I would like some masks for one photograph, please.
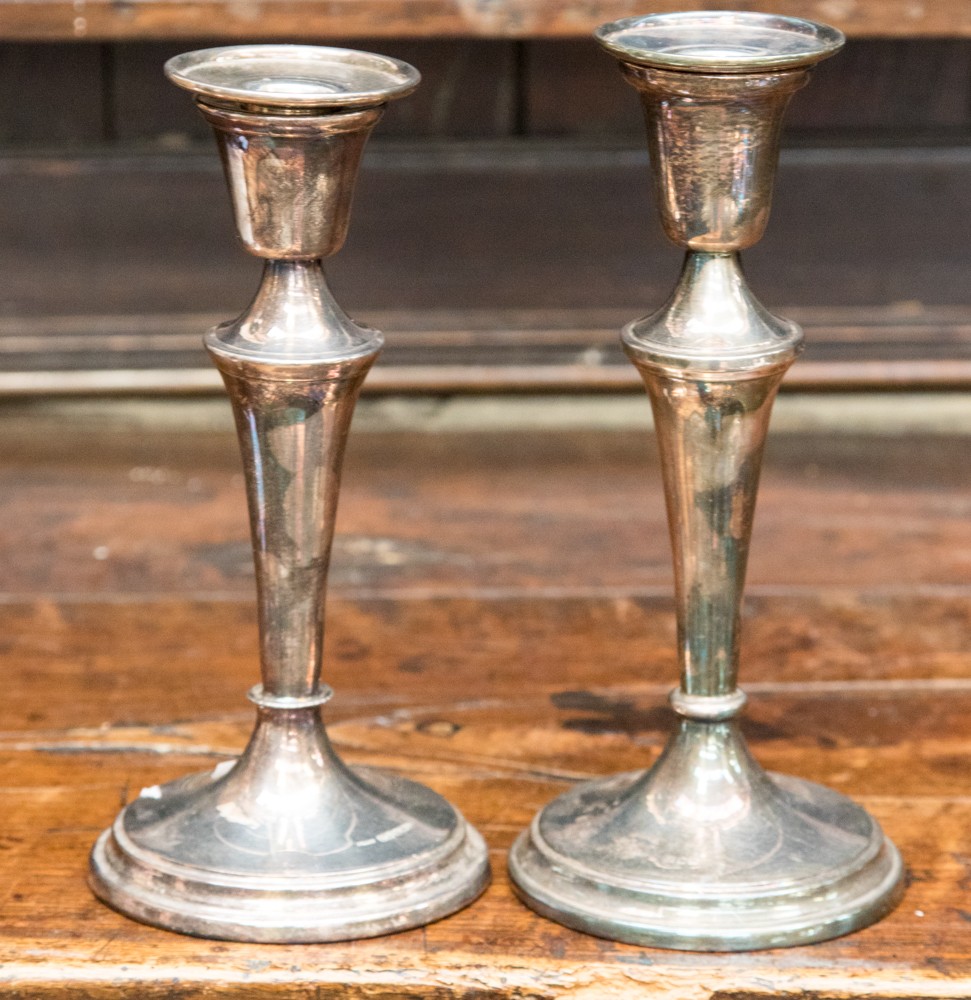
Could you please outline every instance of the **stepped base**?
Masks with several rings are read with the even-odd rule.
[[[844,796],[816,784],[789,777],[765,774],[750,756],[732,722],[711,723],[683,720],[680,731],[651,771],[623,774],[582,784],[550,803],[513,845],[509,871],[521,899],[538,912],[568,926],[614,940],[683,950],[738,951],[804,944],[839,936],[870,924],[890,911],[902,895],[903,866],[898,852],[869,814]]]
[[[90,884],[97,897],[123,913],[148,924],[203,937],[254,942],[321,942],[375,936],[422,925],[460,909],[482,893],[489,880],[487,853],[481,837],[448,802],[424,786],[377,769],[348,769],[332,752],[319,724],[296,725],[290,735],[305,733],[318,752],[283,755],[278,748],[282,713],[265,713],[246,753],[238,760],[143,792],[100,837],[92,851]],[[275,755],[258,752],[268,742],[278,747]]]

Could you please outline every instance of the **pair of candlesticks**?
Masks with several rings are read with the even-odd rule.
[[[677,731],[652,769],[582,783],[545,807],[511,849],[509,871],[519,895],[530,907],[569,926],[617,940],[685,949],[738,950],[816,942],[867,925],[891,910],[902,892],[902,860],[875,820],[849,799],[811,782],[765,773],[748,753],[736,721],[745,699],[736,685],[741,602],[760,465],[773,398],[802,341],[798,327],[767,312],[747,290],[737,252],[757,242],[766,226],[784,109],[816,63],[842,47],[838,30],[801,19],[750,13],[702,12],[645,16],[604,25],[595,33],[644,100],[658,205],[667,235],[688,252],[681,278],[667,305],[623,330],[623,346],[643,376],[655,413],[674,556],[681,683],[670,699],[679,718]],[[142,791],[95,844],[90,882],[100,898],[135,919],[177,931],[245,941],[325,941],[377,935],[425,924],[473,902],[489,881],[484,840],[446,800],[424,786],[382,770],[346,767],[328,742],[320,711],[333,692],[321,682],[324,595],[345,442],[357,393],[382,344],[381,334],[351,322],[328,293],[321,262],[344,242],[354,179],[366,140],[387,102],[412,92],[420,75],[400,60],[343,49],[255,44],[190,52],[167,63],[169,79],[190,91],[217,135],[240,238],[266,264],[260,290],[244,315],[211,331],[204,341],[230,392],[243,456],[256,565],[262,680],[249,694],[257,709],[257,725],[243,756],[206,772]]]

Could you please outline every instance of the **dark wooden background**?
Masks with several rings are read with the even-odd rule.
[[[354,316],[387,330],[389,347],[373,389],[627,388],[635,383],[615,344],[618,325],[660,305],[676,278],[680,254],[661,237],[651,202],[638,102],[607,56],[588,38],[341,37],[336,42],[386,52],[416,64],[425,78],[416,96],[390,107],[365,158],[348,245],[328,267],[337,297]],[[0,54],[0,393],[92,388],[211,389],[216,383],[198,345],[201,330],[242,310],[257,284],[259,264],[239,249],[212,140],[187,95],[165,82],[160,68],[167,57],[188,48],[228,41],[226,36],[158,41],[5,41]],[[819,67],[810,86],[793,100],[769,233],[745,258],[752,285],[768,306],[805,322],[810,347],[790,386],[968,386],[971,372],[971,37],[925,37],[914,38],[852,37],[844,53]],[[0,38],[20,38],[24,8],[52,11],[56,4],[0,5]],[[953,5],[952,31],[963,34],[959,5]],[[279,34],[280,23],[266,17],[266,35]]]

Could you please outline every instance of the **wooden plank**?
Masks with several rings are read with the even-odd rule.
[[[786,114],[787,135],[803,143],[851,139],[857,143],[905,143],[931,139],[961,141],[971,132],[971,47],[961,39],[894,39],[852,38],[838,57],[823,63],[814,71],[811,84],[795,96]],[[644,129],[640,103],[635,92],[620,80],[614,60],[584,40],[554,40],[530,42],[527,48],[526,75],[526,118],[530,134],[562,136],[628,136],[640,142]]]
[[[603,0],[593,6],[572,0],[533,0],[497,0],[482,4],[464,4],[451,0],[346,0],[325,6],[301,0],[261,0],[245,6],[225,0],[148,0],[120,5],[107,0],[86,0],[80,9],[68,0],[32,0],[28,3],[6,2],[0,10],[0,38],[10,40],[210,39],[215,25],[225,39],[270,39],[367,37],[466,36],[517,38],[587,35],[598,23],[643,12],[641,7],[626,0]],[[839,5],[823,0],[717,0],[720,8],[753,9],[813,18],[834,24],[852,35],[899,37],[922,36],[967,37],[971,34],[971,13],[965,0],[937,0],[933,3],[914,3],[909,0],[861,0]],[[658,0],[651,9],[661,11],[689,9],[686,0]]]
[[[514,395],[524,393],[629,393],[640,388],[639,377],[630,368],[618,365],[533,364],[518,367],[507,365],[391,365],[385,365],[370,375],[364,390],[364,396],[452,396],[462,394]],[[211,396],[222,392],[219,377],[211,368],[153,368],[126,368],[0,372],[0,397],[7,399],[66,397],[156,397]],[[782,392],[937,391],[965,391],[971,388],[971,363],[959,360],[890,362],[876,358],[835,362],[805,362],[785,378]]]
[[[624,321],[661,305],[676,281],[681,255],[661,236],[650,201],[646,151],[538,143],[374,145],[365,158],[348,245],[328,266],[335,294],[350,313],[368,321],[380,311],[610,310]],[[239,249],[216,156],[207,154],[0,159],[0,260],[6,317],[116,316],[196,312],[233,316],[248,302],[258,281],[259,264]],[[902,319],[969,304],[967,274],[971,272],[971,156],[966,148],[908,150],[792,150],[782,157],[772,218],[765,239],[744,258],[753,289],[767,305],[783,313],[801,307],[895,310]]]
[[[681,955],[599,941],[544,922],[513,900],[504,872],[504,851],[538,807],[579,778],[647,765],[656,756],[672,717],[663,706],[664,684],[643,663],[637,677],[630,654],[638,631],[663,643],[648,607],[586,600],[510,602],[504,616],[490,601],[459,602],[442,618],[440,602],[390,600],[336,609],[338,622],[351,610],[354,655],[335,660],[344,688],[330,711],[334,743],[350,762],[389,767],[430,784],[457,804],[489,839],[496,876],[492,888],[472,909],[425,929],[374,941],[324,946],[249,946],[194,940],[139,926],[94,902],[84,884],[85,859],[93,839],[134,789],[208,767],[238,750],[246,739],[251,710],[228,710],[228,694],[241,685],[245,634],[232,643],[246,605],[158,602],[7,605],[1,609],[9,699],[1,705],[0,789],[5,805],[0,871],[4,891],[0,935],[0,995],[46,997],[226,996],[319,996],[321,990],[340,990],[341,997],[622,997],[633,988],[676,999],[723,997],[722,988],[760,997],[788,996],[795,981],[808,998],[961,996],[971,985],[965,938],[970,765],[967,600],[874,602],[845,595],[834,602],[767,602],[757,611],[775,640],[751,658],[754,696],[747,725],[754,751],[767,766],[838,786],[871,808],[904,852],[912,875],[906,898],[894,915],[860,934],[809,948],[737,956]],[[418,670],[411,649],[436,637]]]
[[[601,672],[594,690],[557,688],[560,675],[555,672],[524,689],[513,677],[496,677],[484,697],[428,699],[421,701],[421,689],[406,688],[394,699],[379,689],[328,709],[328,731],[338,752],[361,764],[407,770],[422,780],[476,780],[499,783],[517,781],[560,790],[577,781],[648,767],[655,761],[677,723],[662,686],[607,684]],[[741,728],[763,765],[774,772],[790,773],[834,787],[853,797],[924,797],[968,799],[971,788],[967,767],[969,683],[835,683],[815,686],[775,682],[759,685],[745,712]],[[215,761],[239,755],[253,729],[252,707],[221,716],[211,711],[196,722],[184,719],[137,725],[104,721],[98,726],[71,726],[63,730],[33,728],[0,734],[0,785],[5,791],[57,784],[60,758],[123,756],[146,773],[132,780],[135,788],[211,767]],[[527,824],[531,815],[527,812],[495,824],[511,831]],[[34,756],[29,768],[20,764]]]
[[[904,850],[916,877],[899,909],[882,923],[847,938],[806,948],[733,956],[675,954],[600,941],[544,921],[514,900],[504,872],[504,848],[537,806],[566,786],[530,775],[508,778],[450,773],[410,762],[402,769],[447,795],[482,829],[493,848],[494,883],[483,898],[465,912],[420,930],[376,940],[333,945],[257,946],[195,940],[141,926],[108,910],[90,896],[82,876],[90,842],[118,808],[120,792],[131,782],[165,780],[203,763],[189,758],[124,755],[58,756],[58,774],[22,753],[19,765],[37,784],[3,790],[10,812],[2,870],[7,891],[0,940],[0,993],[7,996],[105,998],[252,996],[258,997],[443,998],[627,997],[633,990],[672,1000],[734,996],[756,997],[791,996],[795,985],[807,1000],[858,997],[958,997],[971,985],[964,951],[967,865],[963,832],[971,816],[967,804],[920,795],[862,798]],[[46,859],[43,873],[23,874],[36,856]]]
[[[621,352],[618,330],[632,317],[617,310],[463,310],[380,311],[368,317],[369,324],[386,332],[388,346],[363,387],[366,394],[580,391],[629,392],[640,389],[640,377]],[[0,398],[103,393],[212,394],[221,391],[221,381],[202,350],[201,333],[223,319],[215,314],[0,318]],[[807,350],[782,383],[785,391],[832,389],[965,389],[971,386],[971,307],[916,311],[891,307],[880,309],[794,309],[786,312],[804,326]]]
[[[934,741],[918,736],[903,748],[813,748],[785,739],[753,743],[759,757],[822,780],[844,775],[841,786],[874,812],[907,857],[912,879],[903,903],[887,920],[849,937],[805,948],[731,956],[683,955],[601,941],[544,921],[515,901],[504,872],[504,851],[537,808],[582,774],[605,773],[621,762],[643,764],[657,752],[621,737],[564,729],[555,711],[497,702],[493,713],[475,719],[455,706],[437,706],[438,729],[407,728],[407,713],[390,741],[384,719],[333,726],[337,744],[350,762],[390,767],[430,784],[457,804],[489,840],[495,874],[493,886],[471,909],[423,929],[377,940],[328,945],[254,946],[191,939],[141,926],[103,907],[91,897],[84,883],[85,859],[92,841],[134,789],[212,766],[226,751],[201,755],[159,745],[159,734],[114,733],[97,746],[77,747],[66,733],[63,746],[26,740],[0,751],[0,779],[6,811],[0,873],[5,890],[0,938],[0,995],[42,997],[239,996],[316,997],[338,989],[341,997],[624,997],[633,989],[679,1000],[737,995],[764,997],[790,996],[795,982],[804,998],[961,996],[971,985],[965,938],[968,864],[965,833],[971,818],[966,793],[969,758],[964,725],[937,731]],[[925,765],[935,758],[942,766],[947,795],[939,783],[928,786]],[[185,733],[198,748],[214,744],[204,725]],[[376,736],[379,746],[366,746],[367,735]],[[563,767],[581,761],[579,774]]]
[[[0,92],[9,96],[0,103],[0,142],[6,150],[19,146],[34,145],[50,148],[60,143],[77,146],[97,144],[104,139],[108,115],[103,84],[103,50],[94,44],[85,46],[28,44],[4,46],[0,54]],[[6,16],[5,5],[0,5],[0,33]]]
[[[545,595],[538,589],[452,597],[403,593],[351,599],[336,594],[329,607],[326,678],[337,693],[327,712],[349,745],[392,754],[404,739],[431,747],[448,728],[433,726],[435,718],[506,732],[500,742],[509,761],[530,755],[552,774],[565,751],[559,740],[520,742],[527,717],[554,715],[563,733],[599,736],[613,768],[635,767],[637,754],[655,752],[672,725],[665,699],[677,680],[674,616],[670,597],[620,588],[605,594],[592,587],[587,594]],[[6,695],[0,708],[0,752],[31,746],[95,752],[142,746],[143,752],[230,753],[239,749],[253,715],[244,693],[258,678],[255,608],[249,599],[133,596],[126,600],[45,598],[0,603]],[[770,753],[846,751],[831,767],[834,775],[846,770],[853,747],[905,756],[916,740],[929,755],[923,763],[915,756],[913,785],[971,781],[948,762],[971,726],[971,655],[967,643],[971,613],[966,595],[881,595],[819,588],[796,595],[766,595],[756,586],[747,604],[742,681],[751,698],[746,731]],[[861,793],[891,793],[880,774],[866,775],[852,768]],[[579,743],[561,763],[563,775],[589,773]],[[454,735],[449,751],[472,760],[465,736]]]
[[[617,432],[352,435],[328,623],[327,677],[338,693],[326,711],[333,740],[349,763],[387,767],[427,783],[457,804],[488,840],[494,883],[475,906],[426,928],[375,940],[326,945],[244,945],[188,938],[136,924],[96,902],[85,885],[86,858],[94,838],[138,788],[212,766],[244,745],[253,715],[242,694],[255,675],[256,639],[245,519],[232,434],[221,424],[190,432],[160,406],[138,427],[81,408],[48,404],[0,408],[0,650],[5,682],[0,717],[0,996],[46,1000],[213,1000],[218,997],[367,1000],[616,1000],[638,995],[674,1000],[936,1000],[971,994],[968,887],[971,883],[971,592],[967,580],[971,533],[966,475],[971,438],[798,434],[773,438],[764,478],[746,618],[743,681],[751,696],[745,726],[755,755],[768,767],[833,785],[869,807],[903,851],[910,875],[904,902],[887,919],[859,933],[810,947],[737,955],[681,954],[602,941],[543,920],[515,901],[504,869],[505,851],[537,809],[581,778],[645,766],[656,758],[672,719],[664,698],[674,678],[674,627],[657,466],[643,435]]]
[[[670,555],[659,471],[644,398],[645,432],[584,430],[439,433],[353,433],[349,443],[331,579],[334,594],[408,593],[476,596],[539,588],[552,592],[670,594]],[[110,423],[89,419],[71,403],[52,409],[10,407],[0,425],[0,487],[5,514],[0,540],[1,591],[14,595],[252,595],[251,555],[238,453],[226,405],[217,407],[223,424],[203,423],[193,432],[180,429],[179,400],[147,413],[135,426],[113,431]],[[849,587],[891,593],[919,586],[961,588],[968,584],[971,546],[971,502],[965,470],[971,466],[971,437],[938,435],[872,436],[824,433],[770,434],[749,573],[753,588]]]

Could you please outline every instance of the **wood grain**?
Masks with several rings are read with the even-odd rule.
[[[327,712],[339,720],[423,704],[429,716],[440,701],[446,714],[460,695],[473,715],[518,690],[516,714],[555,703],[570,720],[571,731],[644,737],[653,746],[669,725],[663,701],[676,680],[673,610],[668,599],[618,596],[610,598],[407,599],[330,602],[326,678],[339,694]],[[49,740],[68,728],[81,743],[108,739],[100,725],[126,732],[156,727],[155,740],[182,746],[184,728],[215,719],[229,727],[218,747],[238,746],[238,727],[248,725],[253,713],[244,692],[257,678],[255,610],[248,601],[133,600],[129,603],[41,601],[0,606],[4,668],[9,690],[0,709],[2,739],[20,741],[28,732]],[[756,735],[805,739],[817,727],[824,745],[842,743],[841,729],[866,731],[867,746],[893,745],[902,727],[932,737],[940,711],[950,727],[958,726],[969,696],[967,637],[971,615],[965,598],[883,598],[833,593],[823,595],[749,600],[743,678],[752,695]],[[770,704],[782,691],[787,699],[788,723]],[[867,696],[875,699],[869,723],[864,712]],[[624,694],[596,693],[605,685]]]
[[[576,774],[550,773],[526,751],[526,767],[508,763],[502,737],[530,735],[534,747],[549,740],[584,761],[583,774],[651,758],[627,739],[619,751],[611,737],[564,731],[535,708],[521,731],[505,722],[499,729],[455,715],[475,760],[457,759],[444,737],[401,741],[392,751],[377,752],[357,746],[361,733],[375,729],[361,722],[348,740],[340,724],[333,729],[348,760],[390,767],[429,783],[455,802],[489,839],[495,871],[494,886],[471,909],[425,929],[378,940],[326,946],[248,946],[199,941],[140,926],[95,903],[84,885],[84,857],[99,830],[137,788],[212,765],[219,758],[162,751],[129,743],[122,753],[109,745],[85,753],[66,742],[64,751],[0,750],[6,818],[0,864],[5,892],[0,938],[0,991],[9,996],[229,996],[233,995],[391,997],[627,997],[634,990],[671,998],[716,997],[721,986],[765,996],[788,996],[797,983],[800,997],[911,997],[961,995],[971,971],[966,949],[969,809],[959,775],[968,773],[966,743],[951,743],[951,783],[945,795],[908,763],[919,740],[905,753],[854,753],[790,751],[773,753],[753,742],[762,760],[822,780],[837,782],[874,812],[907,856],[912,881],[902,905],[881,924],[844,939],[808,948],[733,956],[678,955],[595,940],[541,920],[514,900],[504,873],[503,852],[536,808],[563,789]],[[204,746],[208,734],[202,726],[189,735]],[[887,775],[882,795],[871,776]]]
[[[331,595],[497,596],[534,592],[556,595],[610,593],[668,596],[671,578],[669,545],[654,441],[646,429],[648,403],[644,398],[645,432],[525,431],[417,434],[367,432],[350,437],[331,579]],[[86,429],[69,402],[43,418],[43,407],[0,409],[0,486],[7,512],[0,529],[3,591],[12,596],[78,595],[116,599],[189,595],[251,598],[252,569],[239,457],[228,419],[219,433],[206,426],[188,434],[153,428],[151,419],[133,430],[92,421]],[[812,587],[898,594],[920,588],[967,587],[971,562],[971,501],[964,472],[971,464],[971,437],[770,434],[749,571],[750,594],[798,593]],[[156,414],[178,428],[178,400]]]
[[[604,0],[592,5],[570,0],[496,0],[470,5],[450,0],[342,0],[338,4],[318,5],[299,0],[257,0],[249,5],[223,0],[195,0],[191,3],[168,0],[120,4],[106,0],[86,0],[80,8],[64,0],[35,0],[30,4],[6,2],[0,10],[0,40],[187,39],[212,36],[215,25],[226,39],[378,36],[403,37],[452,35],[515,38],[587,35],[599,23],[644,12],[628,0]],[[718,8],[756,9],[831,22],[853,36],[971,36],[971,14],[965,0],[938,0],[916,4],[910,0],[850,0],[844,4],[825,0],[718,0]],[[654,11],[691,9],[683,0],[660,0],[651,6]]]
[[[0,658],[5,676],[0,721],[0,996],[49,1000],[202,1000],[220,997],[367,1000],[611,1000],[647,996],[671,1000],[926,1000],[971,995],[968,929],[971,913],[971,593],[967,439],[780,434],[767,461],[747,612],[742,679],[751,697],[744,729],[764,765],[839,788],[870,808],[905,854],[910,882],[903,903],[880,925],[813,947],[728,956],[673,953],[597,940],[541,919],[515,900],[504,870],[505,850],[537,809],[578,779],[651,764],[673,721],[664,699],[674,679],[674,626],[657,468],[644,436],[618,432],[352,435],[328,624],[327,678],[338,692],[326,711],[332,740],[349,763],[384,766],[428,783],[456,803],[488,839],[496,878],[475,906],[424,929],[370,941],[304,946],[241,945],[188,938],[135,924],[98,903],[84,884],[87,852],[98,833],[139,788],[209,767],[242,749],[253,719],[242,692],[255,680],[256,633],[241,490],[230,433],[135,427],[38,406],[0,409]]]

